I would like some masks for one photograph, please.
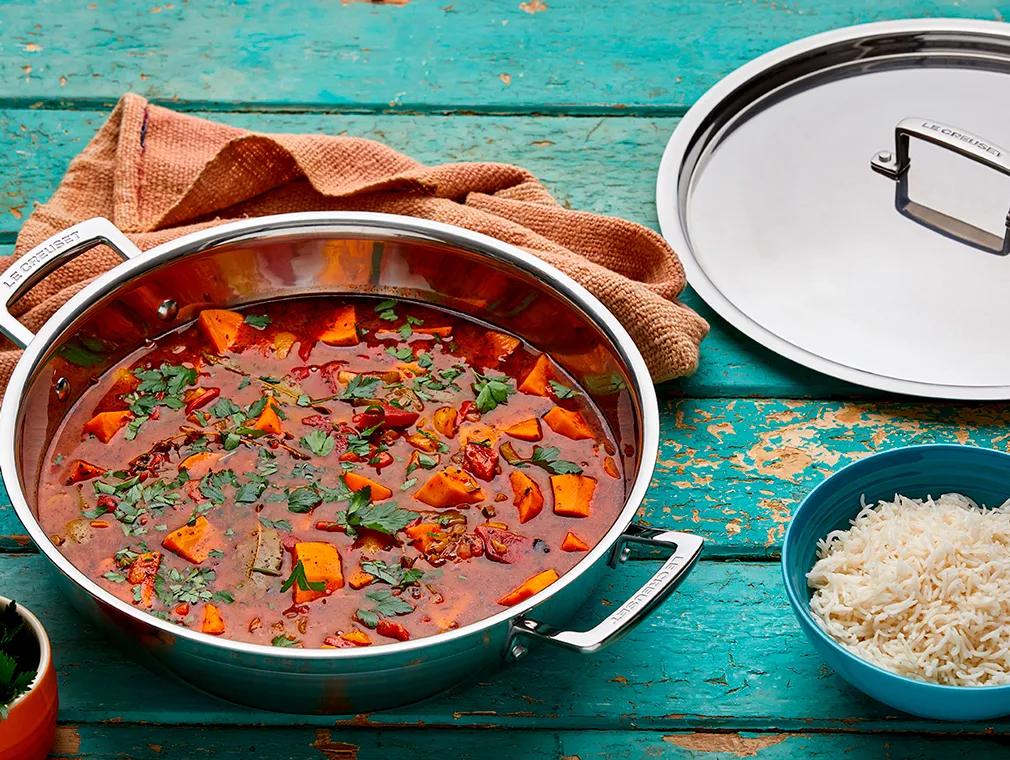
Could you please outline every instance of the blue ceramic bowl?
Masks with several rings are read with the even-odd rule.
[[[817,486],[798,507],[785,537],[782,554],[782,570],[789,600],[803,630],[827,664],[852,685],[887,705],[921,717],[948,720],[984,720],[1010,714],[1010,685],[985,687],[961,687],[937,685],[903,677],[877,667],[849,652],[820,629],[809,610],[810,595],[805,576],[814,563],[817,541],[836,529],[846,528],[859,511],[861,495],[870,503],[892,499],[897,492],[912,499],[957,492],[989,507],[1001,505],[1010,495],[1010,454],[986,449],[955,445],[928,445],[909,447],[876,454],[845,467]]]

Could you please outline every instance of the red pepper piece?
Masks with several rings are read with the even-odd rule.
[[[340,524],[333,521],[317,521],[314,526],[316,530],[331,532],[344,532],[344,527]]]
[[[97,506],[102,509],[107,513],[115,512],[118,506],[118,500],[113,496],[109,494],[102,494],[97,501]]]
[[[407,411],[384,403],[370,406],[364,411],[353,416],[352,421],[359,431],[378,426],[382,426],[397,429],[403,429],[408,428],[416,422],[419,417],[418,413]]]
[[[498,469],[498,451],[492,447],[469,441],[464,448],[464,454],[463,468],[476,477],[486,481],[492,481]]]
[[[198,388],[186,394],[188,397],[184,412],[186,416],[207,405],[219,396],[221,391],[220,387],[212,387],[208,388]]]
[[[380,635],[390,638],[396,639],[400,641],[406,641],[410,639],[410,634],[403,625],[394,621],[385,618],[378,621],[376,628],[376,632]]]
[[[461,405],[459,409],[459,418],[466,421],[475,422],[480,420],[481,416],[480,412],[472,400],[466,400]]]

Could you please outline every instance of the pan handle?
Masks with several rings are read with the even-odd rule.
[[[105,218],[97,217],[81,222],[51,237],[19,258],[0,275],[0,332],[22,349],[35,338],[34,333],[17,320],[9,311],[10,304],[19,299],[45,277],[78,255],[100,244],[105,244],[126,260],[138,255],[142,252],[111,222]]]
[[[657,572],[630,598],[603,621],[587,631],[564,630],[523,617],[513,622],[507,652],[509,659],[520,659],[528,649],[522,644],[514,641],[515,636],[524,635],[583,653],[592,653],[617,640],[649,615],[685,578],[699,558],[704,541],[696,535],[632,524],[615,545],[611,559],[612,566],[627,559],[632,543],[663,547],[673,552]]]

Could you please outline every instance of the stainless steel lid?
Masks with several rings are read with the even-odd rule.
[[[1010,145],[1010,24],[953,20],[915,20],[858,26],[808,38],[762,56],[719,82],[686,114],[667,146],[658,177],[657,202],[661,230],[683,259],[691,286],[723,317],[762,345],[813,369],[873,388],[917,395],[967,399],[1010,399],[1010,155],[998,145]]]

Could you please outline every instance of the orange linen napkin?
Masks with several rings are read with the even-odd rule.
[[[618,317],[635,340],[657,382],[688,374],[697,367],[699,344],[709,330],[705,320],[675,300],[686,285],[683,267],[661,236],[640,225],[620,219],[562,208],[530,172],[512,165],[492,163],[452,163],[428,167],[374,140],[313,134],[261,134],[201,119],[150,104],[140,96],[126,93],[99,132],[75,160],[49,202],[36,208],[18,235],[15,255],[20,255],[70,225],[94,216],[108,217],[143,250],[223,221],[286,212],[326,210],[374,211],[416,216],[461,226],[527,249],[579,281]],[[12,309],[29,328],[36,329],[67,299],[97,275],[120,262],[116,255],[102,246],[72,261],[31,291]],[[4,386],[20,353],[15,350],[0,351],[0,379]]]

